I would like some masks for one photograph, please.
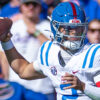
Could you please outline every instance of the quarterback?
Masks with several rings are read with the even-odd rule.
[[[87,31],[87,23],[84,11],[83,12],[82,8],[71,2],[63,2],[65,3],[60,3],[54,10],[52,14],[50,24],[51,24],[51,28],[53,35],[54,36],[52,41],[50,41],[44,42],[39,51],[38,56],[36,61],[32,63],[27,62],[17,51],[14,46],[11,40],[11,37],[10,28],[4,27],[8,24],[4,25],[7,20],[6,18],[0,18],[1,23],[0,24],[1,28],[3,26],[0,31],[0,38],[2,46],[5,52],[10,65],[13,69],[21,78],[30,80],[33,79],[43,78],[48,76],[52,81],[57,93],[57,100],[100,100],[100,45],[98,44],[92,44],[92,45],[88,43],[84,45],[85,36]],[[11,20],[9,18],[8,22],[10,23]]]

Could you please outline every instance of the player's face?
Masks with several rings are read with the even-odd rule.
[[[82,36],[84,29],[84,27],[82,26],[60,26],[59,29],[60,32],[64,34],[65,38],[64,36],[65,39],[67,35],[67,40],[76,41],[80,40],[81,39],[80,36]]]
[[[41,6],[39,4],[30,2],[29,3],[25,3],[21,5],[21,11],[25,17],[31,18],[35,18],[39,16],[41,10]]]
[[[91,22],[89,26],[89,28],[87,34],[88,39],[90,43],[100,43],[100,22]]]

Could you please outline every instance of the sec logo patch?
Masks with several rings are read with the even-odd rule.
[[[57,71],[56,67],[52,66],[54,67],[51,67],[51,72],[53,75],[57,75]]]

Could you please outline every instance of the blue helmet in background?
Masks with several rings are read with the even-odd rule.
[[[77,5],[77,4],[70,2],[62,2],[64,3],[60,3],[53,11],[51,17],[51,23],[50,21],[51,28],[52,34],[53,32],[54,39],[57,43],[67,48],[72,51],[74,50],[74,51],[78,50],[83,46],[83,42],[85,38],[85,34],[87,29],[87,23],[85,14],[82,8]],[[77,26],[77,28],[82,30],[81,35],[80,32],[79,33],[78,31],[76,36],[73,36],[69,35],[68,31],[70,30],[68,29],[72,29],[76,28]],[[66,38],[70,38],[74,37],[77,38],[81,38],[81,40],[79,41],[73,41],[69,39],[70,40],[65,39],[64,41],[65,36]],[[64,27],[67,32],[67,34],[61,34],[63,33],[59,31],[60,27]],[[65,43],[66,42],[68,43]]]

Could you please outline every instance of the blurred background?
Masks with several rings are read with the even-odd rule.
[[[90,21],[94,19],[100,19],[100,0],[39,0],[41,1],[42,9],[40,16],[41,21],[42,20],[47,19],[48,11],[49,7],[50,9],[52,4],[53,8],[55,6],[61,2],[64,2],[69,1],[74,2],[81,6],[85,11],[88,21]],[[20,13],[20,1],[22,0],[0,0],[0,16],[12,18],[13,16],[19,13]]]
[[[100,43],[100,0],[0,0],[0,17],[7,17],[11,19],[12,19],[13,23],[11,30],[11,32],[13,35],[12,40],[16,48],[20,54],[21,54],[30,62],[34,61],[37,57],[39,48],[43,42],[48,40],[51,39],[52,39],[52,33],[50,29],[50,21],[49,21],[47,16],[51,16],[51,14],[53,10],[60,2],[64,2],[69,1],[73,2],[81,6],[84,10],[86,14],[87,20],[90,23],[88,27],[89,29],[90,30],[86,33],[88,34],[86,42],[88,42],[88,37],[90,43]],[[20,79],[14,71],[10,68],[5,55],[3,51],[1,45],[0,48],[0,97],[3,100],[56,100],[56,95],[54,87],[52,85],[51,81],[47,78],[43,79],[35,80],[28,81],[23,79]],[[18,91],[14,91],[16,86],[17,87],[21,87],[16,89],[18,89]],[[16,97],[18,97],[18,93],[20,94],[19,99]],[[24,94],[24,98],[21,97],[23,97],[23,93]],[[34,94],[36,97],[36,98],[33,96]],[[17,83],[12,83],[12,82],[16,82]],[[25,94],[28,94],[27,97]],[[29,98],[29,97],[33,97],[34,98]],[[41,96],[40,97],[40,98],[37,97]],[[21,91],[24,90],[26,91]],[[20,91],[22,92],[18,92],[19,91]],[[46,96],[47,98],[44,97]],[[97,42],[96,40],[97,38]]]

